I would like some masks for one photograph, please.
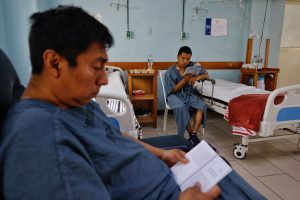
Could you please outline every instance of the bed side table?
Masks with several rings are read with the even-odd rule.
[[[155,70],[142,70],[136,69],[138,70],[129,70],[128,75],[128,88],[129,98],[131,101],[135,110],[141,110],[141,109],[149,112],[149,115],[141,116],[136,116],[138,121],[141,125],[146,124],[152,123],[154,129],[155,128],[157,127],[157,71]],[[144,91],[144,94],[138,95],[140,94],[136,95],[134,93],[135,90]]]
[[[246,85],[249,85],[249,79],[252,78],[253,78],[253,86],[257,87],[257,83],[259,75],[264,75],[265,83],[265,89],[271,91],[275,90],[277,85],[277,79],[279,71],[280,71],[279,68],[269,68],[255,69],[241,68],[240,70],[241,72],[240,83],[242,83]]]

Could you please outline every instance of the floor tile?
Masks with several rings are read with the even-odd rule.
[[[262,158],[258,157],[257,157],[250,159],[248,158],[251,156],[247,157],[243,160],[236,160],[239,164],[249,171],[249,172],[255,176],[260,176],[275,175],[284,173],[283,171],[271,164],[266,160]]]
[[[168,114],[167,123],[167,127],[169,126],[175,128],[176,128],[176,123],[173,116],[171,115],[173,114]],[[164,121],[164,115],[158,115],[157,118],[157,126],[159,126],[163,127]]]
[[[221,141],[225,139],[231,139],[230,137],[224,134],[219,130],[218,130],[213,127],[207,127],[206,129],[205,127],[205,132],[206,136],[214,140],[218,140]]]
[[[233,161],[234,160],[233,157],[228,155],[224,150],[224,148],[217,148],[218,152],[219,155],[223,157],[228,161]]]
[[[294,137],[296,138],[292,138],[286,139],[287,141],[295,145],[299,145],[298,144],[300,138],[298,137]],[[299,148],[300,148],[300,147],[299,146]]]
[[[292,158],[287,155],[283,156],[282,156],[266,158],[268,161],[270,163],[278,168],[282,171],[284,171],[284,172],[292,177],[296,180],[300,182],[300,162]]]
[[[287,141],[286,142],[274,143],[269,144],[283,153],[290,154],[300,154],[300,150],[296,145],[291,143]]]
[[[276,143],[286,142],[288,140],[286,139],[275,139],[277,140],[273,139],[275,140],[272,140],[264,141],[269,144]]]
[[[157,133],[158,136],[171,135],[176,135],[177,134],[177,130],[175,129],[167,129],[164,133],[163,129],[156,129]]]
[[[285,174],[281,174],[283,175],[268,176],[264,177],[259,177],[260,180],[268,187],[283,199],[286,200],[298,200],[300,196],[300,183],[296,181],[292,178],[289,176]]]
[[[262,157],[267,157],[278,156],[283,155],[283,153],[274,147],[270,144],[265,142],[252,142],[254,143],[249,143],[248,148],[250,149],[257,154]],[[275,144],[280,144],[278,143],[272,143]]]
[[[223,119],[224,120],[218,121],[219,122],[212,124],[214,125],[216,129],[228,134],[229,135],[233,135],[231,134],[232,132],[232,128],[228,123],[228,122]]]
[[[154,129],[150,126],[142,126],[141,129],[142,127],[143,134],[142,136],[143,138],[154,137],[158,136],[155,130],[156,129]]]
[[[233,149],[234,145],[235,142],[236,144],[236,141],[230,138],[227,138],[223,140],[216,140],[215,143],[217,146],[218,147],[229,147]]]
[[[281,198],[275,193],[271,190],[258,179],[251,174],[245,169],[241,166],[235,161],[230,161],[230,165],[231,164],[233,169],[241,176],[253,187],[265,197],[270,200],[280,200]]]

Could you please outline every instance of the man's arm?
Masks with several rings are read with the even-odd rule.
[[[192,74],[188,74],[184,76],[182,80],[178,82],[178,84],[174,87],[172,92],[175,93],[179,91],[183,88],[186,83],[187,85],[187,83],[192,85],[197,81],[203,80],[209,78],[209,76],[207,72],[204,72],[206,73],[196,76],[192,76]]]
[[[205,79],[209,78],[209,76],[207,72],[205,72],[205,73],[191,78],[190,80],[190,84],[191,82],[192,84],[196,81],[204,80]]]
[[[185,84],[189,83],[192,77],[192,74],[188,74],[184,76],[182,80],[181,79],[175,87],[174,87],[172,92],[175,93],[181,90],[185,85]]]
[[[200,72],[199,72],[200,74],[196,76],[193,76],[190,81],[190,85],[191,84],[193,85],[195,81],[199,81],[201,80],[208,79],[209,77],[208,72],[202,67],[200,63],[196,63],[194,66],[194,67],[198,67],[199,70],[200,68]]]
[[[131,139],[141,144],[149,151],[163,161],[169,166],[171,166],[175,164],[177,162],[187,163],[188,161],[188,159],[184,156],[185,154],[186,153],[178,149],[165,150],[151,145],[134,138],[127,133],[122,133],[122,135]]]

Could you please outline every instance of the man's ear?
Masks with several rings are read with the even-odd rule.
[[[51,49],[48,49],[43,53],[44,69],[46,71],[54,77],[58,78],[60,76],[61,66],[60,64],[62,60],[62,57],[55,51]]]

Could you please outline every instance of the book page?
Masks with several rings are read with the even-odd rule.
[[[189,66],[191,67],[187,67],[185,70],[183,75],[181,76],[184,76],[188,74],[194,74],[195,73],[194,68],[193,66]]]
[[[184,74],[181,76],[184,76],[188,74],[197,75],[195,76],[200,75],[201,70],[201,66],[196,64],[194,66],[190,66],[186,68]]]
[[[178,163],[173,166],[171,170],[176,181],[179,185],[182,191],[190,187],[194,186],[196,182],[200,182],[202,187],[202,191],[205,192],[209,190],[213,186],[216,184],[225,176],[231,171],[231,168],[203,139],[199,144],[186,154],[186,156],[190,161],[186,164]]]

